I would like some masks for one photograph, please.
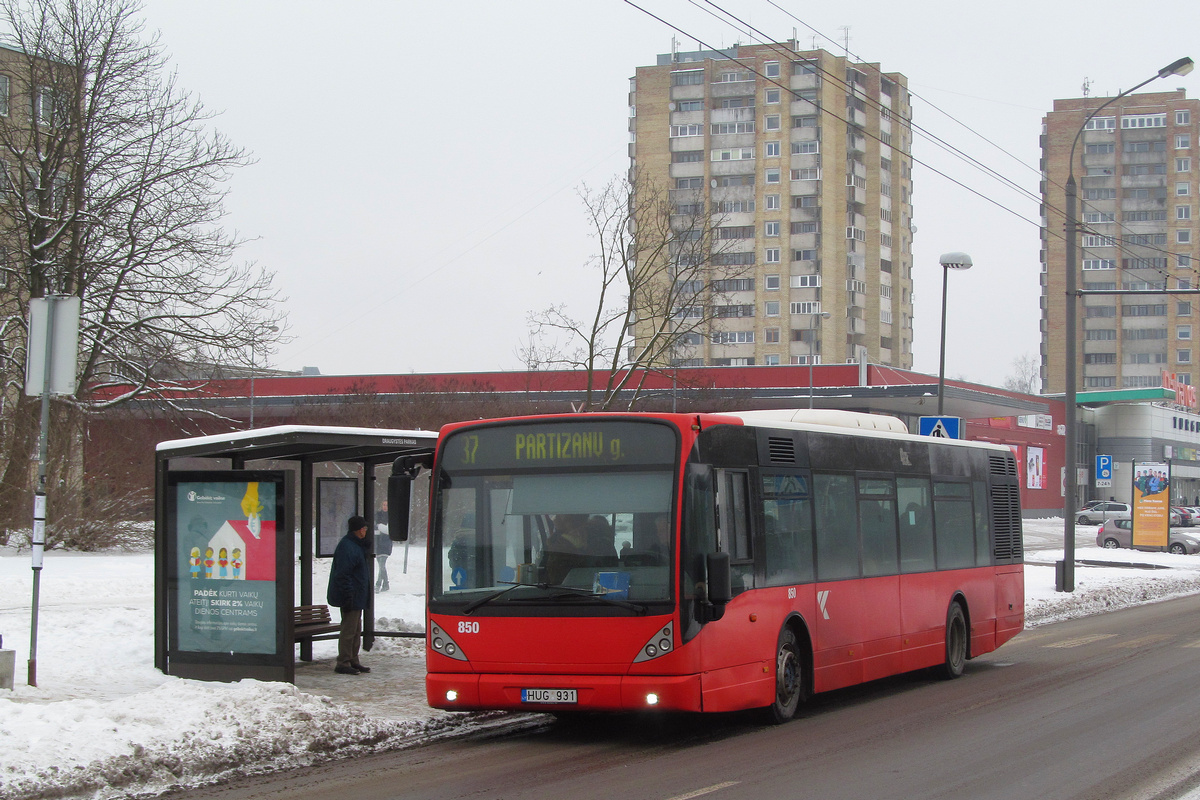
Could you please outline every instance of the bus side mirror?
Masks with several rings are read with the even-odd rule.
[[[725,552],[717,552],[706,555],[708,601],[721,610],[732,598],[730,555]]]
[[[388,501],[388,536],[393,541],[403,542],[409,539],[409,529],[410,507],[413,482],[422,467],[429,469],[432,464],[432,453],[399,457],[394,461],[391,474],[388,479],[387,495]]]
[[[413,481],[413,476],[403,473],[389,476],[387,487],[388,509],[388,536],[393,541],[403,542],[408,540],[409,532],[408,528],[410,507],[411,490]]]

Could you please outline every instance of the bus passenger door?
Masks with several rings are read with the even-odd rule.
[[[721,619],[707,623],[703,631],[702,682],[704,711],[719,711],[769,704],[774,695],[774,662],[776,641],[779,631],[764,623],[770,617],[764,608],[759,608],[761,594],[751,591],[754,587],[753,516],[750,512],[749,472],[742,470],[716,470],[718,545],[720,550],[729,554],[732,568],[732,599]]]

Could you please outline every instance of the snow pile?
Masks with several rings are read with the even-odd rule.
[[[1186,569],[1143,570],[1138,568],[1099,568],[1076,565],[1076,591],[1069,594],[1060,593],[1050,597],[1030,597],[1027,589],[1026,614],[1026,627],[1030,628],[1054,622],[1127,608],[1135,605],[1166,600],[1186,595],[1200,593],[1200,570]],[[1041,584],[1054,588],[1054,568],[1026,565],[1026,583],[1035,580],[1034,588]],[[1182,559],[1196,559],[1200,556],[1175,556]],[[1045,571],[1045,577],[1032,575],[1037,571]],[[1130,572],[1139,573],[1131,579]]]
[[[0,700],[0,751],[6,755],[0,777],[0,797],[13,800],[59,796],[93,795],[100,797],[134,786],[144,789],[192,783],[196,778],[213,779],[250,765],[257,771],[307,764],[332,753],[347,754],[363,751],[412,732],[419,724],[374,719],[325,697],[308,696],[290,685],[245,680],[235,684],[213,684],[178,680],[130,698],[106,701],[78,700],[44,704]]]
[[[341,757],[408,746],[478,727],[519,723],[523,716],[507,714],[453,714],[429,709],[425,703],[423,647],[419,639],[379,639],[365,659],[373,668],[371,675],[350,677],[332,673],[336,641],[314,642],[315,663],[297,666],[297,686],[246,680],[232,685],[166,677],[153,668],[153,556],[149,554],[92,555],[48,553],[42,577],[37,688],[24,685],[29,638],[31,579],[28,555],[0,549],[0,630],[5,647],[17,650],[17,687],[0,693],[0,800],[88,797],[96,800],[208,783],[239,774],[287,769]],[[1026,620],[1029,627],[1200,591],[1200,557],[1096,548],[1094,528],[1080,529],[1077,538],[1076,592],[1068,594],[1054,592],[1054,562],[1062,558],[1062,520],[1026,521]],[[377,629],[414,632],[423,629],[424,553],[414,548],[406,556],[400,547],[388,562],[392,591],[376,595]],[[328,560],[316,565],[313,583],[319,598],[327,580]]]

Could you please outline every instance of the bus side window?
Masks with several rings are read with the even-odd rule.
[[[718,502],[722,551],[729,553],[732,567],[732,584],[734,596],[744,589],[753,588],[753,554],[751,548],[751,529],[749,519],[749,494],[748,473],[740,471],[720,470],[718,482]]]
[[[813,477],[817,563],[816,572],[819,581],[855,578],[860,577],[855,477],[851,475],[815,473]]]
[[[765,572],[767,586],[778,586],[811,582],[813,578],[812,543],[812,512],[808,476],[800,474],[764,474],[762,480],[764,511]]]
[[[990,519],[988,507],[986,484],[980,481],[972,483],[974,500],[976,548],[976,566],[986,566],[992,563],[992,552],[990,540]]]
[[[936,481],[934,485],[935,534],[937,555],[937,566],[938,570],[967,568],[975,565],[975,522],[971,502],[972,494],[970,484],[955,482]]]
[[[859,519],[862,542],[863,571],[865,576],[895,575],[898,571],[897,534],[895,488],[891,479],[859,478]]]
[[[900,571],[905,574],[935,570],[931,488],[929,479],[897,477],[898,506],[901,510],[899,527],[900,539]]]

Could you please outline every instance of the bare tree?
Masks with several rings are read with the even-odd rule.
[[[247,360],[250,349],[268,350],[283,328],[271,274],[252,265],[230,263],[242,238],[223,231],[225,184],[233,170],[250,162],[247,153],[208,128],[213,113],[178,87],[159,37],[145,33],[137,0],[0,0],[0,21],[8,31],[0,64],[11,78],[0,119],[0,166],[3,170],[0,244],[3,248],[5,337],[0,345],[0,364],[8,410],[3,439],[4,473],[0,481],[0,526],[13,520],[15,504],[27,491],[29,458],[37,431],[27,410],[32,401],[20,397],[25,355],[24,311],[30,299],[52,293],[80,296],[82,304],[77,395],[66,402],[77,411],[109,407],[140,396],[174,404],[170,390],[182,364],[199,361]]]
[[[726,282],[739,278],[751,268],[753,253],[746,258],[724,256],[731,249],[721,237],[721,210],[706,208],[703,189],[665,191],[644,176],[631,179],[617,178],[598,191],[584,186],[579,192],[597,250],[586,265],[600,276],[595,306],[584,316],[577,316],[563,304],[529,314],[530,338],[518,351],[529,368],[549,367],[584,370],[588,376],[585,409],[606,410],[620,401],[628,407],[640,400],[648,374],[690,360],[727,309],[719,303],[728,293]]]
[[[1038,394],[1041,383],[1040,362],[1032,355],[1028,353],[1014,359],[1012,363],[1012,374],[1005,378],[1003,388],[1011,391],[1029,394]]]

